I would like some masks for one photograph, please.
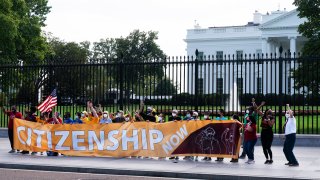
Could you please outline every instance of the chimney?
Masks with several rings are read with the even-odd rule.
[[[254,14],[252,15],[254,15],[253,18],[253,23],[256,24],[261,24],[262,18],[262,14],[260,13],[256,10]]]

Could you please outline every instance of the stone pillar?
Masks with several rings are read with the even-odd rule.
[[[291,57],[295,56],[294,55],[295,52],[296,54],[296,38],[298,37],[289,37],[290,43],[290,47]]]
[[[267,42],[268,38],[264,37],[262,39],[262,52],[264,55],[265,58],[265,54],[267,53]]]

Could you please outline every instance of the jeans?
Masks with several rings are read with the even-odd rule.
[[[253,160],[254,160],[254,147],[257,141],[257,139],[253,140],[248,140],[244,141],[244,150],[246,153],[248,157],[248,159]]]
[[[294,153],[293,155],[293,150],[295,143],[296,137],[296,133],[292,133],[294,134],[290,134],[286,135],[285,141],[284,144],[283,151],[287,160],[288,160],[289,164],[298,164],[297,160],[296,159]]]

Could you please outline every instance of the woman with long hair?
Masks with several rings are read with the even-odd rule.
[[[266,109],[263,116],[262,115],[262,120],[260,126],[262,128],[261,135],[261,141],[264,154],[266,158],[265,164],[271,164],[273,163],[271,146],[273,141],[274,134],[273,133],[273,129],[272,129],[275,122],[275,119],[273,115],[272,117],[272,110],[270,109]]]

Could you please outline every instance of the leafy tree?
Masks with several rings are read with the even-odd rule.
[[[301,18],[305,18],[308,20],[299,26],[298,31],[305,37],[309,39],[304,46],[302,54],[302,58],[298,59],[299,65],[297,69],[293,71],[293,76],[295,80],[295,88],[300,89],[298,88],[307,87],[309,92],[316,94],[319,94],[320,88],[320,79],[319,72],[320,64],[319,60],[320,50],[320,0],[295,0],[294,3],[298,8],[297,9],[299,13],[298,16]]]
[[[11,92],[25,93],[26,89],[20,85],[23,84],[34,84],[36,79],[35,77],[38,73],[32,69],[18,67],[21,65],[31,65],[42,64],[45,57],[49,49],[45,38],[42,34],[41,27],[45,26],[46,15],[50,12],[50,8],[48,5],[48,0],[0,0],[0,64],[6,64],[17,65],[16,68],[9,69],[0,69],[1,82],[1,90],[11,97],[16,96]],[[31,92],[31,97],[35,97],[37,93],[34,87],[30,87],[29,91],[35,92],[33,95]],[[10,88],[16,90],[9,92]],[[8,102],[11,102],[10,97]],[[11,77],[13,73],[15,76]]]
[[[138,30],[135,30],[126,37],[120,37],[122,38],[100,40],[100,42],[93,43],[93,62],[101,63],[112,62],[118,64],[113,68],[107,71],[111,71],[113,82],[113,87],[119,87],[120,78],[122,77],[124,82],[123,87],[125,88],[127,98],[130,94],[131,89],[136,92],[140,89],[146,86],[150,86],[150,80],[154,84],[161,80],[164,75],[163,69],[164,65],[162,62],[164,62],[166,57],[164,53],[157,44],[156,41],[158,38],[158,33],[152,31],[146,32],[142,32]],[[142,63],[146,63],[143,67]],[[130,63],[130,66],[125,65]],[[122,72],[122,76],[119,74]]]

